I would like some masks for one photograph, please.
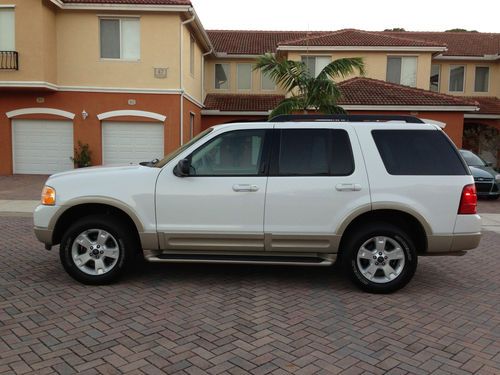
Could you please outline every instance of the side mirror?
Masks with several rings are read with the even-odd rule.
[[[174,169],[174,174],[179,177],[184,177],[189,176],[190,172],[190,160],[188,159],[180,159],[176,167]]]

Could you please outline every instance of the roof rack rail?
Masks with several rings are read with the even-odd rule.
[[[398,115],[350,115],[336,114],[332,115],[324,114],[292,114],[290,115],[278,115],[269,120],[269,122],[289,122],[302,120],[306,120],[310,121],[315,120],[334,121],[341,122],[367,122],[390,121],[400,121],[408,123],[425,123],[420,119],[414,116]]]

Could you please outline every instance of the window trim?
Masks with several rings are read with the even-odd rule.
[[[99,51],[99,57],[100,61],[111,62],[109,61],[130,62],[141,62],[141,50],[142,46],[141,39],[141,17],[132,15],[123,15],[118,16],[106,15],[104,16],[98,16],[99,28],[99,45],[98,43]],[[101,56],[101,20],[119,20],[119,26],[120,46],[120,58],[109,58]],[[136,19],[139,23],[139,44],[138,48],[139,52],[139,59],[127,59],[123,58],[123,49],[122,20],[124,19]]]
[[[215,63],[214,66],[214,71],[213,84],[214,90],[226,91],[230,91],[231,89],[231,65],[233,64],[227,63]],[[228,71],[226,75],[227,77],[228,87],[226,88],[217,88],[216,85],[217,80],[216,75],[217,71],[216,66],[218,65],[227,65],[228,67]]]
[[[326,57],[330,59],[330,63],[334,61],[333,58],[334,57],[330,54],[316,54],[312,55],[300,55],[300,61],[304,63],[303,60],[303,58],[313,58],[315,59],[319,57]],[[313,76],[318,77],[316,76],[320,73],[315,71]],[[316,59],[315,61],[315,69],[316,71]],[[307,63],[306,66],[307,68]]]
[[[17,51],[16,46],[16,6],[12,4],[8,4],[4,5],[0,5],[0,11],[3,10],[11,10],[13,14],[13,47],[11,51]]]
[[[314,178],[332,178],[339,177],[339,178],[351,176],[356,172],[356,162],[352,146],[352,141],[349,132],[344,129],[330,128],[279,128],[274,130],[273,135],[271,159],[270,160],[269,177],[282,177],[305,178],[313,177]],[[290,131],[299,130],[327,130],[329,133],[329,141],[328,148],[330,152],[329,169],[329,175],[322,174],[320,175],[316,174],[306,175],[284,174],[279,174],[279,163],[281,148],[281,139],[283,131]],[[336,130],[344,132],[347,136],[352,163],[352,170],[346,174],[332,174],[331,169],[333,162],[332,141],[334,133]]]
[[[401,59],[401,70],[399,79],[399,83],[395,83],[397,84],[409,87],[417,88],[418,86],[418,81],[419,59],[419,55],[399,55],[387,54],[386,57],[386,74],[385,81],[389,83],[393,83],[388,81],[388,62],[389,58],[397,58]],[[416,63],[415,64],[415,86],[411,86],[401,83],[402,66],[403,58],[414,58]]]
[[[196,42],[194,37],[191,33],[190,35],[190,73],[191,77],[195,78],[195,50]]]
[[[466,82],[467,68],[466,64],[451,64],[449,65],[448,84],[448,92],[459,93],[464,93],[466,88]],[[456,90],[451,90],[451,72],[453,67],[462,67],[464,68],[463,79],[463,87],[461,91]]]
[[[252,69],[253,65],[252,63],[237,63],[236,66],[236,87],[237,91],[249,92],[252,91],[253,87],[253,73]],[[243,89],[239,87],[240,82],[239,77],[239,70],[241,65],[249,65],[250,67],[250,88],[246,89],[247,88]]]
[[[261,71],[260,82],[260,87],[261,91],[271,92],[272,91],[276,91],[277,87],[276,83],[273,80],[274,86],[274,88],[272,89],[267,89],[263,88],[263,79],[264,75],[265,75],[263,71]]]
[[[437,91],[433,91],[439,93],[440,93],[441,87],[441,78],[442,68],[442,64],[432,64],[431,62],[431,78],[432,76],[432,65],[437,66],[439,67],[438,76],[438,84]],[[432,91],[430,85],[430,78],[429,81],[429,90]]]
[[[190,124],[189,122],[190,128],[190,140],[193,139],[194,135],[194,130],[196,119],[196,114],[194,112],[190,111]]]
[[[271,156],[272,144],[274,141],[274,129],[258,128],[252,129],[237,129],[224,132],[217,135],[201,145],[184,158],[188,159],[191,166],[193,154],[195,153],[203,147],[207,146],[220,137],[234,132],[253,131],[261,130],[264,131],[264,140],[262,148],[262,154],[257,174],[239,174],[207,175],[189,175],[183,178],[197,178],[216,177],[220,178],[229,177],[267,177],[269,173],[269,161]]]
[[[474,68],[474,79],[473,92],[476,93],[482,93],[480,94],[488,93],[490,90],[490,79],[491,73],[490,75],[491,70],[489,65],[475,65]],[[477,70],[477,69],[478,67],[487,68],[488,68],[488,75],[487,86],[487,90],[483,91],[476,91]]]

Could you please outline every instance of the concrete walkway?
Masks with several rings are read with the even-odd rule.
[[[34,210],[36,206],[40,204],[39,200],[0,200],[0,216],[20,216],[31,217]],[[483,230],[497,232],[495,233],[500,233],[500,214],[492,213],[480,213],[481,219],[482,217]]]

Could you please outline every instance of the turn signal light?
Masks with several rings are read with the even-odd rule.
[[[54,188],[48,186],[44,186],[41,196],[41,203],[44,205],[55,205],[56,197],[56,192]]]
[[[477,198],[476,189],[474,184],[464,186],[462,193],[459,207],[458,214],[476,214],[477,210]]]

